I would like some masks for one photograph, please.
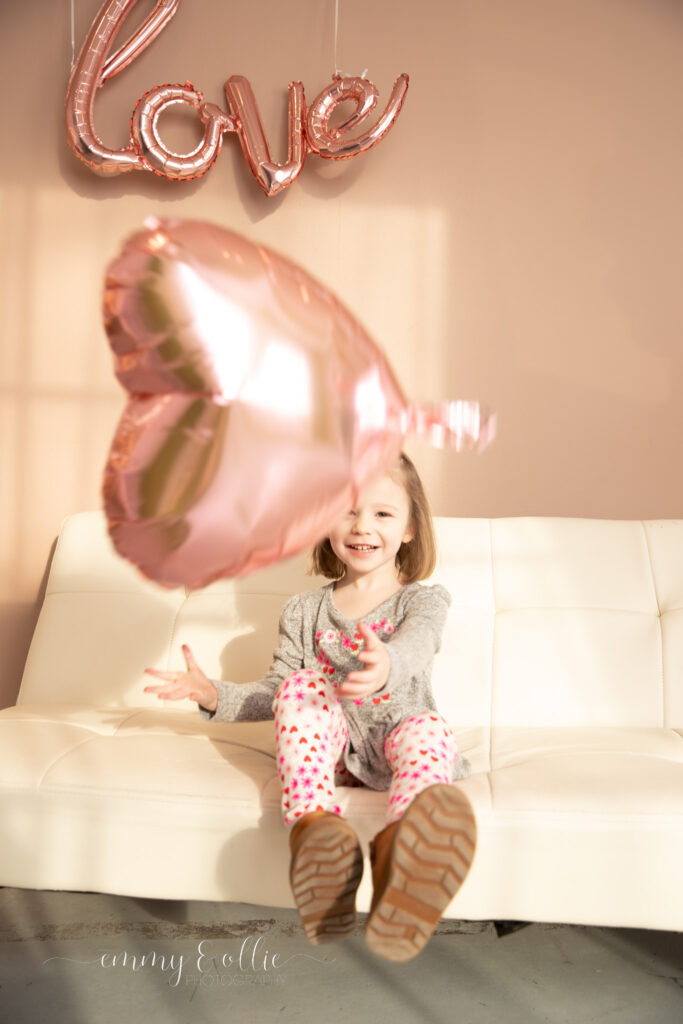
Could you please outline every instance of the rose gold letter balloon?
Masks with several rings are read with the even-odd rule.
[[[208,171],[219,155],[222,145],[223,132],[236,129],[234,120],[223,113],[216,105],[204,103],[202,93],[194,89],[190,82],[183,85],[166,85],[153,88],[136,107],[131,122],[131,129],[133,140],[145,166],[154,172],[173,180],[190,180],[199,177]],[[159,137],[158,122],[161,113],[170,106],[181,103],[197,109],[201,120],[205,125],[204,138],[194,151],[188,154],[177,154],[167,149]]]
[[[104,301],[105,326],[115,357],[116,375],[130,396],[114,438],[104,476],[104,504],[114,546],[148,576],[166,586],[200,587],[218,578],[246,573],[304,549],[324,536],[332,521],[353,502],[359,489],[397,459],[407,429],[457,447],[483,445],[490,437],[477,409],[457,408],[465,403],[447,403],[424,410],[408,407],[387,361],[358,322],[323,285],[289,260],[228,230],[200,222],[169,220],[149,222],[148,229],[132,235],[107,270]]]
[[[72,71],[67,92],[65,116],[68,142],[78,157],[94,170],[103,174],[114,174],[135,169],[144,169],[144,164],[132,143],[120,150],[112,150],[104,146],[95,131],[93,112],[95,91],[109,78],[113,77],[134,60],[156,37],[176,13],[180,0],[158,0],[153,11],[128,41],[107,61],[107,56],[114,37],[138,0],[105,0],[91,26]]]
[[[237,129],[245,158],[258,183],[268,197],[276,195],[291,184],[299,174],[303,166],[306,154],[306,146],[303,131],[303,120],[305,105],[304,89],[301,82],[289,82],[289,106],[288,159],[285,164],[277,164],[272,161],[268,144],[262,125],[257,105],[251,85],[245,77],[233,75],[225,83],[226,97],[237,122]]]
[[[353,77],[336,77],[331,85],[318,95],[308,110],[306,135],[309,148],[322,157],[333,159],[348,159],[363,153],[381,141],[393,125],[401,109],[409,83],[409,75],[403,74],[396,79],[387,106],[376,124],[354,139],[347,138],[348,132],[366,119],[376,104],[377,91],[374,85],[363,78]],[[337,105],[349,99],[356,101],[356,113],[335,129],[329,128],[330,119]]]

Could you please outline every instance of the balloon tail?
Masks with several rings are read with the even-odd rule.
[[[482,452],[496,436],[497,416],[477,401],[461,400],[453,400],[427,404],[413,404],[406,411],[403,433],[410,433],[438,448],[451,447],[458,452],[465,451]]]

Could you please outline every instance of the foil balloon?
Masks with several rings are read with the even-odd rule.
[[[268,196],[276,195],[293,182],[302,170],[306,154],[306,142],[304,134],[304,121],[305,99],[304,88],[301,82],[289,82],[288,161],[283,165],[272,161],[268,142],[264,132],[255,98],[249,81],[244,76],[232,75],[225,83],[226,98],[234,114],[244,156],[259,185]]]
[[[374,125],[365,124],[377,101],[377,88],[366,79],[334,75],[333,82],[316,97],[307,114],[304,87],[300,81],[289,82],[288,153],[284,163],[276,163],[272,158],[251,84],[243,75],[231,75],[224,84],[230,114],[204,99],[203,93],[189,81],[182,84],[166,84],[153,87],[137,101],[131,118],[129,143],[121,149],[110,149],[97,135],[94,120],[94,101],[98,89],[138,58],[177,13],[181,0],[156,0],[153,10],[123,46],[110,55],[114,39],[140,0],[105,0],[91,25],[72,70],[67,91],[65,115],[67,141],[76,155],[91,169],[105,176],[136,170],[148,171],[173,181],[195,180],[208,172],[221,152],[224,133],[235,133],[239,138],[244,156],[256,181],[267,196],[276,196],[295,181],[309,152],[330,159],[347,159],[362,154],[382,140],[397,119],[408,87],[408,75],[401,75],[394,84],[387,106]],[[180,104],[192,109],[203,126],[203,138],[190,153],[177,153],[165,146],[158,127],[161,116],[170,106]],[[330,126],[335,107],[345,101],[355,102],[356,111],[337,127]],[[358,127],[358,135],[349,134]]]
[[[143,168],[172,180],[193,180],[205,174],[213,165],[221,150],[223,133],[228,130],[235,130],[235,122],[214,104],[203,102],[203,96],[189,81],[182,85],[167,85],[156,87],[142,97],[135,107],[131,121],[131,138]],[[185,104],[196,110],[204,128],[204,138],[190,154],[177,154],[166,147],[159,134],[158,123],[161,114],[169,107],[176,104]]]
[[[376,105],[378,93],[374,84],[361,77],[349,77],[335,76],[333,83],[317,96],[307,113],[307,139],[309,148],[321,156],[330,159],[349,159],[375,146],[386,134],[394,123],[400,112],[408,86],[408,76],[404,74],[399,76],[395,82],[386,108],[376,123],[354,138],[349,138],[349,132],[363,123]],[[334,129],[330,127],[330,120],[336,107],[348,99],[356,102],[356,112]]]
[[[160,33],[176,12],[181,0],[159,0],[145,21],[124,45],[110,57],[109,52],[115,36],[138,0],[106,0],[93,21],[72,70],[67,91],[65,117],[68,142],[78,157],[93,170],[102,174],[116,174],[136,169],[145,170],[145,164],[132,139],[126,147],[116,150],[106,147],[97,135],[94,125],[94,101],[96,90],[130,64]]]
[[[195,221],[154,220],[127,240],[107,270],[104,300],[105,327],[115,358],[116,376],[130,395],[114,438],[104,475],[103,496],[110,534],[118,552],[163,586],[198,588],[218,578],[244,574],[302,550],[323,537],[333,520],[353,502],[360,488],[395,462],[407,431],[461,449],[482,449],[493,436],[495,422],[474,402],[445,402],[431,407],[409,406],[384,355],[349,311],[319,281],[287,259],[228,230]]]

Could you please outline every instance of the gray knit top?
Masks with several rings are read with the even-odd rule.
[[[444,586],[413,583],[405,586],[362,618],[388,648],[391,661],[390,678],[383,688],[364,698],[343,698],[341,704],[350,734],[342,757],[350,773],[373,790],[389,789],[391,772],[383,753],[384,739],[403,720],[419,712],[437,710],[430,683],[434,655],[438,651],[451,598]],[[341,683],[349,672],[366,668],[356,656],[363,647],[363,641],[356,631],[357,620],[347,619],[336,606],[333,594],[334,582],[315,590],[297,595],[287,601],[281,613],[277,648],[266,676],[258,682],[238,684],[212,680],[219,695],[215,713],[199,708],[204,717],[218,721],[260,721],[274,718],[273,701],[278,684],[297,670],[314,668],[328,679]],[[453,773],[453,779],[466,777],[470,771],[469,762],[458,756]]]

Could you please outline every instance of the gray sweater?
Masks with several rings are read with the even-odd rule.
[[[340,699],[350,735],[344,751],[344,761],[351,774],[374,790],[387,790],[391,779],[391,772],[383,753],[384,740],[390,731],[404,719],[419,712],[437,710],[430,683],[434,655],[439,649],[450,600],[448,592],[443,586],[414,583],[406,586],[362,618],[388,648],[391,661],[390,678],[382,689],[366,697]],[[261,681],[239,684],[213,680],[218,693],[218,704],[214,713],[199,708],[203,716],[218,721],[260,721],[274,718],[273,701],[278,684],[297,670],[311,668],[340,684],[352,670],[361,670],[366,666],[355,656],[363,648],[363,641],[356,633],[356,620],[347,619],[336,606],[333,595],[334,584],[330,583],[314,591],[294,596],[286,602],[280,617],[278,644],[268,673]],[[460,756],[456,761],[453,779],[466,777],[470,771],[469,763]]]

